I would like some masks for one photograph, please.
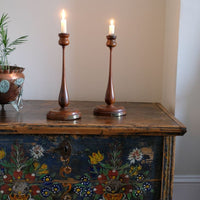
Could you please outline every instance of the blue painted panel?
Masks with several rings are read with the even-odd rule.
[[[163,137],[155,137],[115,136],[110,137],[100,136],[80,136],[58,135],[0,135],[0,199],[23,200],[36,200],[47,199],[51,200],[62,199],[92,200],[96,199],[113,200],[131,199],[156,200],[160,200],[161,177],[163,142]]]

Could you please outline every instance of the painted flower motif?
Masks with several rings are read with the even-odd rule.
[[[92,196],[93,192],[93,189],[91,188],[86,188],[84,191],[85,196],[88,197]]]
[[[80,196],[82,192],[82,188],[80,186],[76,186],[75,188],[74,186],[74,192]]]
[[[4,174],[3,179],[6,184],[8,184],[13,182],[12,176],[8,174],[6,175],[5,176]]]
[[[43,165],[39,168],[42,170],[46,170],[48,168],[46,164],[41,164]]]
[[[19,179],[17,180],[21,179],[23,174],[21,170],[20,169],[16,170],[13,174],[13,176],[16,178],[14,179]]]
[[[85,176],[82,176],[81,179],[81,183],[84,185],[89,185],[89,179],[90,181],[89,177]]]
[[[141,161],[143,157],[143,154],[141,150],[136,148],[131,152],[130,153],[128,157],[128,161],[129,160],[131,164],[135,164],[135,161]]]
[[[52,188],[52,192],[55,194],[60,192],[61,190],[61,185],[59,184],[53,184],[51,190]]]
[[[9,192],[9,186],[7,185],[2,185],[0,189],[0,193],[3,194],[8,194]],[[10,189],[11,189],[11,188],[10,187]]]
[[[137,167],[132,165],[131,167],[130,165],[130,169],[129,172],[131,176],[134,176],[138,174],[138,172]]]
[[[146,191],[150,191],[151,189],[152,188],[150,183],[149,182],[145,182],[143,185],[144,190]]]
[[[125,194],[132,193],[133,189],[133,186],[131,185],[125,185],[122,189],[122,190]]]
[[[6,154],[4,150],[2,148],[0,151],[0,160],[4,158]]]
[[[104,189],[102,185],[98,185],[94,188],[94,192],[97,194],[101,194],[100,195],[104,193]]]
[[[47,197],[50,196],[51,192],[48,188],[44,187],[46,188],[42,188],[41,190],[41,194],[43,197]]]
[[[143,194],[141,189],[140,188],[137,188],[136,192],[135,190],[135,196],[137,197],[142,195]]]
[[[137,182],[140,182],[144,180],[144,176],[142,174],[138,174],[136,178]]]
[[[45,164],[41,164],[43,165],[41,166],[38,173],[41,175],[44,174],[48,174],[49,173],[48,168],[49,167]]]
[[[125,183],[127,183],[125,184],[129,183],[129,175],[123,174],[122,175],[121,174],[119,178],[120,182]]]
[[[137,168],[138,172],[139,171],[143,168],[142,167],[140,164]]]
[[[98,176],[98,179],[99,183],[105,183],[107,181],[107,177],[103,174],[102,174]]]
[[[34,181],[35,179],[35,174],[33,173],[31,174],[26,174],[25,177],[26,181]]]
[[[38,162],[34,162],[33,165],[35,170],[37,170],[39,168],[40,164]]]
[[[31,155],[34,157],[32,158],[38,159],[43,156],[44,156],[43,152],[44,154],[44,148],[40,145],[36,145],[34,146],[33,146],[31,150],[30,149]]]
[[[45,163],[40,166],[41,165],[37,162],[34,162],[33,164],[34,168],[37,172],[39,175],[48,174],[49,173],[48,168],[48,167]]]
[[[109,178],[112,179],[116,179],[118,175],[118,170],[117,172],[114,168],[114,170],[110,170],[108,173]]]
[[[100,162],[104,159],[104,155],[99,152],[101,151],[96,152],[98,153],[92,153],[92,156],[89,156],[90,160],[90,163],[94,165],[99,163]]]
[[[45,186],[46,185],[52,185],[52,179],[50,175],[47,175],[43,177],[42,180]]]
[[[32,185],[30,191],[33,196],[38,195],[40,193],[40,189],[37,185],[33,185],[33,187]]]

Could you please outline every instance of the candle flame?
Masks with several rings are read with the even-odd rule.
[[[66,18],[66,14],[64,9],[63,8],[61,15],[63,20],[64,19]]]
[[[110,25],[114,25],[114,19],[111,19],[110,21]]]

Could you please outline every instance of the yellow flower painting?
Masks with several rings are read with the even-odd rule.
[[[0,160],[4,158],[6,154],[4,150],[2,148],[0,151]]]
[[[90,160],[90,163],[94,165],[99,163],[100,162],[104,159],[104,155],[99,152],[101,151],[96,152],[98,153],[93,153],[91,154],[93,155],[89,156]]]
[[[37,169],[38,173],[38,174],[42,175],[43,174],[48,174],[49,173],[48,168],[49,167],[45,164],[43,164],[40,166],[41,165],[37,162],[34,162],[33,164],[36,171]]]

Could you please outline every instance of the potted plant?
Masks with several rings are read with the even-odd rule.
[[[16,49],[16,46],[25,42],[28,36],[26,36],[28,35],[22,36],[11,42],[8,36],[8,27],[7,29],[8,19],[9,19],[8,14],[2,14],[2,15],[0,19],[0,104],[2,105],[2,109],[4,109],[4,105],[7,104],[12,104],[14,108],[18,111],[22,106],[22,102],[21,98],[22,94],[22,89],[24,81],[25,76],[22,72],[24,71],[24,68],[16,66],[13,66],[9,65],[8,59],[8,55]]]

